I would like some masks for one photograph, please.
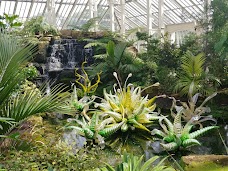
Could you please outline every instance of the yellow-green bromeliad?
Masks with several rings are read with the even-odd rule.
[[[100,103],[96,103],[95,106],[100,108],[100,114],[105,118],[113,118],[114,122],[106,125],[105,129],[99,131],[99,134],[105,137],[109,136],[113,133],[120,129],[123,132],[127,132],[130,127],[133,131],[135,128],[150,132],[150,131],[146,126],[151,123],[155,120],[159,119],[158,113],[154,111],[156,107],[155,101],[156,97],[148,100],[148,96],[144,97],[141,96],[141,87],[134,88],[132,84],[127,85],[127,81],[133,74],[129,74],[124,84],[124,87],[122,88],[115,71],[113,75],[114,75],[118,82],[119,88],[115,88],[117,87],[116,83],[113,88],[115,93],[107,93],[104,88],[104,98]]]

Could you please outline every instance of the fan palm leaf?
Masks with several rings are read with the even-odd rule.
[[[65,113],[69,112],[68,108],[63,107],[66,106],[64,100],[68,98],[69,95],[66,93],[62,93],[65,89],[63,86],[58,85],[51,90],[51,94],[50,95],[46,95],[45,93],[35,91],[31,91],[27,93],[23,94],[19,93],[14,96],[10,97],[10,98],[7,103],[3,104],[5,105],[0,112],[0,116],[6,117],[9,118],[13,118],[16,123],[20,122],[32,115],[39,113],[46,112],[60,112]],[[3,124],[3,129],[0,133],[5,133],[11,129],[13,128],[13,126],[8,124]]]
[[[22,64],[26,64],[27,61],[32,58],[32,53],[33,55],[36,50],[37,49],[33,47],[35,46],[29,45],[21,46],[20,42],[15,38],[9,35],[0,32],[0,98],[0,105],[5,101],[6,101],[12,92],[15,88],[16,85],[22,81],[22,77],[21,76],[20,71],[22,68]]]
[[[59,94],[64,91],[63,86],[57,86],[53,88],[50,95],[45,95],[44,90],[46,88],[43,88],[43,92],[32,91],[26,92],[23,94],[19,92],[15,93],[16,86],[20,85],[24,78],[21,75],[21,70],[26,63],[32,58],[36,51],[35,47],[31,45],[25,44],[17,39],[17,37],[0,32],[0,98],[0,117],[8,118],[12,118],[15,123],[14,124],[5,122],[2,123],[2,130],[0,130],[0,134],[4,134],[9,131],[17,124],[28,117],[34,114],[44,112],[65,111],[64,107],[60,107],[64,104],[65,98],[69,95],[65,94]],[[11,94],[14,93],[14,95]]]

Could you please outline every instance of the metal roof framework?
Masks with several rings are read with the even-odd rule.
[[[113,1],[114,5],[115,24],[116,30],[121,29],[121,16],[124,13],[125,29],[128,30],[139,27],[144,28],[148,27],[147,26],[148,9],[147,4],[148,6],[147,0],[59,0],[55,0],[55,5],[56,23],[58,28],[61,29],[79,27],[91,18],[91,11],[94,12],[90,4],[96,1],[97,7],[97,15],[99,19],[99,23],[104,27],[109,28],[110,26],[110,10],[109,1]],[[177,24],[184,23],[201,20],[203,18],[204,12],[205,1],[209,0],[190,0],[186,1],[180,0],[162,0],[164,3],[163,9],[164,13],[163,19],[164,25]],[[23,22],[31,18],[36,16],[45,15],[47,7],[47,1],[51,0],[0,0],[0,15],[7,14],[12,14],[19,15],[19,19]],[[152,28],[158,28],[160,19],[159,16],[159,0],[150,0],[151,3],[150,8],[152,20]],[[124,12],[122,10],[124,4]]]

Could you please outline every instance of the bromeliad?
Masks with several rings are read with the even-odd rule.
[[[175,149],[182,148],[187,148],[194,145],[201,145],[199,141],[196,138],[207,132],[212,130],[213,129],[218,128],[218,126],[209,126],[198,130],[193,132],[190,132],[193,126],[192,121],[193,120],[188,121],[185,126],[182,126],[181,120],[182,116],[182,110],[180,110],[176,115],[174,119],[174,123],[173,124],[165,117],[159,119],[159,123],[163,130],[163,131],[156,129],[152,130],[151,135],[156,136],[164,141],[165,142],[160,144],[165,150],[170,151],[177,150]]]
[[[148,96],[144,97],[141,96],[141,88],[139,87],[135,88],[131,83],[127,85],[127,81],[132,75],[133,74],[129,74],[124,84],[124,87],[122,88],[116,73],[115,71],[113,74],[117,80],[119,87],[119,89],[116,88],[117,85],[114,85],[113,90],[114,88],[114,94],[111,93],[113,92],[107,93],[105,89],[104,92],[104,99],[100,102],[102,103],[96,103],[96,105],[95,106],[100,108],[101,112],[102,115],[106,115],[114,119],[116,123],[117,124],[114,124],[115,129],[121,129],[122,132],[126,132],[129,128],[135,129],[136,128],[150,132],[149,131],[145,124],[151,124],[152,120],[156,120],[160,118],[157,112],[154,112],[154,111],[156,107],[155,101],[156,97],[152,98],[153,99],[148,99]],[[108,125],[107,129],[111,129],[112,125]],[[113,131],[108,131],[111,132]]]
[[[208,113],[211,111],[209,107],[205,107],[204,105],[211,99],[217,95],[217,93],[216,92],[206,98],[201,105],[197,106],[196,105],[198,98],[200,94],[198,93],[196,93],[193,97],[193,86],[194,88],[193,82],[190,86],[188,96],[189,94],[189,98],[188,102],[180,102],[182,106],[178,106],[176,105],[176,101],[173,97],[173,104],[171,110],[171,114],[174,118],[176,115],[173,111],[173,109],[174,107],[177,112],[177,114],[180,110],[182,113],[182,118],[187,122],[191,120],[194,125],[198,124],[201,127],[199,128],[203,128],[203,126],[201,123],[205,121],[212,121],[216,124],[217,123],[216,119],[213,118],[212,115],[205,115],[203,114]]]
[[[89,111],[89,106],[94,102],[95,98],[94,96],[90,97],[89,96],[85,96],[79,100],[78,99],[76,86],[73,86],[73,91],[71,95],[71,99],[67,101],[69,102],[68,103],[71,109],[74,114],[77,113],[78,113],[82,116],[86,118],[87,121],[90,121],[90,117],[87,115],[88,109]]]

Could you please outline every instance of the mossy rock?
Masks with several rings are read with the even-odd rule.
[[[186,156],[182,157],[183,166],[185,171],[228,171],[228,156],[226,155],[189,155],[191,156]]]
[[[39,41],[38,46],[38,52],[35,57],[34,61],[40,63],[46,63],[47,59],[47,49],[50,43],[49,41]]]
[[[32,125],[36,125],[37,126],[43,125],[43,118],[40,116],[31,116],[27,121],[31,123]]]

